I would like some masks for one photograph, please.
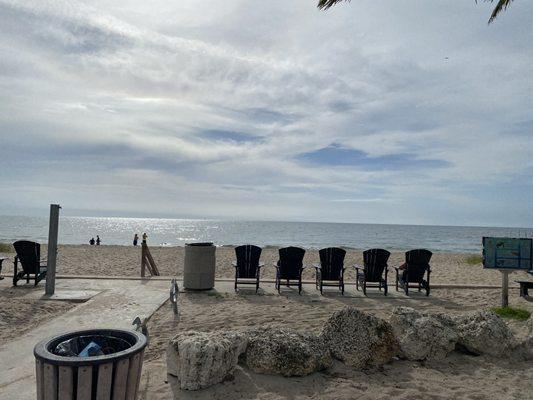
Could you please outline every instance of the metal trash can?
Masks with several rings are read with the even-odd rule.
[[[208,290],[213,288],[215,284],[216,251],[216,247],[211,243],[193,243],[185,245],[184,270],[184,277],[183,275],[185,289],[194,290]]]
[[[34,347],[34,354],[36,361],[37,400],[82,400],[107,399],[136,400],[142,369],[144,350],[147,344],[146,337],[142,334],[135,331],[112,329],[92,329],[71,332],[55,336],[40,342]],[[68,355],[84,353],[87,349],[96,350],[99,355],[88,356]]]

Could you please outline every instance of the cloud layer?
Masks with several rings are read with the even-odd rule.
[[[490,27],[485,24],[490,6],[473,2],[360,0],[320,13],[312,0],[231,0],[182,0],[178,2],[105,1],[0,1],[0,136],[3,152],[0,162],[0,177],[9,194],[1,197],[0,204],[6,212],[45,208],[52,201],[71,209],[120,214],[396,223],[464,224],[533,226],[533,209],[527,204],[533,193],[533,96],[533,57],[532,4],[520,1]]]

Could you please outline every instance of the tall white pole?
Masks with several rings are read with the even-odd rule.
[[[58,232],[60,204],[50,204],[50,214],[49,229],[48,244],[47,267],[46,284],[45,291],[46,295],[53,295],[55,291],[56,262],[57,254]]]

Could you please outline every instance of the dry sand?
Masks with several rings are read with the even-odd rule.
[[[140,276],[140,269],[141,251],[140,247],[124,246],[59,245],[57,274],[69,275]],[[501,274],[497,271],[483,270],[481,264],[470,265],[465,261],[470,254],[435,252],[432,258],[432,270],[431,279],[432,283],[501,285]],[[183,269],[184,247],[150,247],[151,253],[161,274],[165,276],[182,276]],[[234,247],[219,247],[216,254],[217,260],[217,278],[233,278],[234,270],[231,263],[234,259]],[[273,278],[275,270],[272,265],[278,260],[278,248],[264,248],[260,260],[266,264],[261,275],[266,278]],[[404,259],[404,252],[392,252],[389,264],[389,272],[391,280],[395,276],[392,266],[401,264]],[[346,265],[362,264],[362,252],[348,249],[346,257]],[[307,266],[318,262],[318,250],[307,250],[304,262]],[[524,278],[528,275],[524,272],[517,272],[511,275],[511,279]],[[314,279],[314,271],[310,269],[304,272],[304,279]],[[12,262],[5,262],[4,273],[12,273]],[[349,268],[347,272],[347,280],[353,280],[355,275],[353,269]]]
[[[175,319],[169,305],[165,304],[152,318],[149,324],[151,343],[146,353],[140,399],[172,399],[172,391],[166,381],[165,349],[169,338],[179,330],[194,330],[241,329],[259,325],[290,326],[298,329],[318,331],[331,313],[347,305],[355,306],[387,318],[392,308],[400,304],[427,310],[457,312],[466,310],[485,309],[499,304],[500,294],[499,290],[477,289],[435,289],[429,298],[414,292],[410,298],[394,293],[387,298],[374,291],[366,298],[355,292],[354,286],[349,286],[345,297],[331,289],[322,297],[309,285],[301,297],[291,290],[278,295],[267,291],[257,295],[247,289],[238,294],[230,292],[185,293],[180,296],[180,321]],[[330,370],[302,378],[284,378],[254,374],[239,367],[233,380],[199,392],[179,392],[179,399],[259,399],[263,400],[286,399],[375,399],[387,398],[410,399],[533,399],[533,365],[528,363],[454,354],[443,362],[427,364],[403,361],[396,361],[377,370],[358,372],[337,363]],[[117,275],[140,276],[140,248],[120,246],[69,246],[59,247],[58,273],[68,275]],[[25,294],[38,289],[25,285],[16,289],[3,288],[0,292],[0,337],[5,342],[75,305],[68,303],[24,299]],[[481,266],[466,263],[467,254],[435,253],[432,262],[432,282],[437,283],[498,285],[502,281],[498,271],[483,270]],[[181,276],[184,251],[182,247],[153,247],[151,252],[163,275]],[[231,262],[234,258],[234,248],[217,248],[217,277],[233,278]],[[266,248],[261,259],[267,265],[262,276],[273,277],[274,270],[271,264],[277,260],[277,249]],[[517,290],[511,290],[511,305],[533,310],[533,303],[517,297]],[[347,264],[361,263],[361,252],[348,250]],[[520,336],[525,334],[525,323],[513,321],[509,324]],[[317,261],[317,251],[308,251],[304,262],[311,264]],[[399,264],[403,258],[403,253],[393,253],[390,265]],[[4,274],[12,274],[12,263],[5,262]],[[524,273],[514,273],[512,279],[528,276]],[[315,274],[306,270],[306,278],[313,279]],[[353,279],[353,271],[348,271],[348,280]]]
[[[4,343],[17,337],[32,329],[39,324],[67,311],[76,305],[73,303],[47,300],[43,301],[30,295],[34,292],[43,292],[43,286],[35,288],[33,284],[16,287],[7,288],[3,287],[0,291],[0,339]]]
[[[475,357],[454,353],[443,362],[424,363],[396,361],[379,369],[367,371],[355,371],[339,363],[329,370],[302,378],[286,378],[255,374],[239,366],[233,380],[199,392],[178,391],[178,398],[191,399],[375,399],[395,398],[404,399],[533,399],[533,363],[502,360],[484,356]],[[435,290],[429,298],[416,294],[409,298],[403,296],[385,297],[377,293],[370,294],[368,298],[343,296],[332,291],[322,297],[308,287],[306,292],[301,297],[293,291],[285,292],[281,295],[256,295],[249,291],[243,291],[239,294],[221,293],[208,295],[200,293],[183,293],[180,299],[180,317],[178,322],[167,303],[151,319],[149,329],[156,333],[146,354],[141,389],[141,399],[173,399],[172,390],[166,379],[165,350],[168,339],[178,331],[192,330],[211,331],[222,329],[241,329],[256,326],[289,326],[297,329],[319,331],[330,314],[348,304],[387,318],[392,308],[399,305],[406,305],[430,311],[447,311],[453,313],[486,308],[498,305],[500,293],[496,290]],[[525,322],[512,321],[509,326],[521,337],[526,336]],[[510,302],[533,311],[533,304],[519,298],[514,293]]]

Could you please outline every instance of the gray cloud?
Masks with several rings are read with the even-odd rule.
[[[517,203],[533,194],[532,186],[524,185],[533,170],[533,125],[531,121],[533,78],[531,74],[533,32],[527,28],[533,13],[533,5],[519,3],[494,24],[486,26],[487,5],[463,3],[450,7],[449,1],[359,1],[319,13],[312,1],[184,1],[117,2],[0,1],[0,136],[4,154],[0,161],[0,177],[17,197],[16,205],[36,208],[55,200],[70,208],[117,210],[139,214],[149,205],[159,213],[252,218],[328,219],[377,222],[533,224],[533,212]],[[321,150],[335,143],[346,150],[344,162],[323,159]],[[0,203],[7,211],[16,201],[4,197]],[[302,159],[300,154],[315,154],[317,162]],[[40,183],[31,187],[26,182],[30,177]],[[495,219],[495,210],[507,210]],[[503,190],[513,195],[497,196]]]

